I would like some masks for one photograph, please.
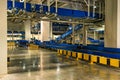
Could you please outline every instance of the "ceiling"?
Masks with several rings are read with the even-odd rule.
[[[58,8],[64,8],[77,10],[88,11],[88,4],[90,8],[90,10],[92,13],[94,8],[95,10],[96,11],[94,12],[99,13],[104,15],[105,1],[106,0],[25,0],[24,1],[34,4],[40,4],[50,6],[56,6],[56,1],[57,1],[57,4]],[[15,10],[14,9],[11,11],[8,10],[8,17],[8,21],[9,25],[7,26],[12,27],[13,27],[13,24],[23,25],[23,24],[25,20],[30,18],[33,23],[34,26],[34,21],[38,21],[39,19],[43,17],[47,17],[53,20],[57,20],[61,19],[62,20],[66,20],[66,21],[71,19],[72,18],[61,17],[57,17],[56,19],[56,16],[52,14],[41,14],[34,12],[29,13],[21,10],[18,14],[15,14]],[[73,18],[72,20],[76,21],[80,21],[80,19],[77,19]],[[22,1],[20,0],[14,0],[17,1]],[[13,17],[11,18],[9,18],[9,17]],[[94,3],[95,1],[95,5]]]
[[[95,3],[96,8],[99,8],[99,3],[100,3],[104,4],[105,0],[61,0],[57,0],[58,4],[59,7],[70,8],[70,9],[73,8],[71,9],[85,10],[87,9],[87,5],[89,2],[90,1],[90,6],[92,7],[94,5],[94,1]],[[49,2],[50,1],[50,5],[52,6],[56,6],[55,5],[56,0],[27,0],[25,1],[35,4],[42,4],[47,5]]]

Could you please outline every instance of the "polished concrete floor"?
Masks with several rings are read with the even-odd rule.
[[[63,57],[59,57],[57,56],[57,52],[55,51],[48,50],[44,49],[36,50],[30,50],[19,48],[15,48],[11,49],[8,49],[9,56],[10,58],[8,64],[8,72],[9,74],[0,78],[0,80],[120,80],[120,69],[103,66],[94,64],[92,65],[87,62],[81,61],[76,61],[73,59],[69,59],[69,60]]]

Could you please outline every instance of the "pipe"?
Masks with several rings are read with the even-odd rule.
[[[31,20],[37,20],[40,21],[40,20],[45,21],[57,22],[62,23],[68,23],[73,24],[71,23],[78,24],[82,24],[84,22],[73,22],[69,21],[57,20],[44,19],[32,19]],[[14,19],[12,18],[17,19],[30,20],[29,18],[16,17],[9,17],[6,19]]]
[[[43,10],[43,6],[42,2],[44,1],[40,0],[40,5],[41,3],[40,10],[40,14]]]
[[[56,15],[58,12],[58,0],[56,0],[55,3],[56,11]]]
[[[72,24],[72,44],[75,44],[75,24]]]
[[[96,10],[95,4],[95,0],[93,2],[93,19],[95,16],[95,8]]]
[[[86,3],[87,7],[88,5],[88,4],[86,0],[83,1]]]
[[[26,11],[26,0],[24,0],[24,8]]]
[[[88,19],[90,16],[90,0],[88,0]]]
[[[102,15],[102,4],[103,3],[99,2],[99,18],[102,18],[101,13]]]
[[[15,8],[15,0],[12,1],[13,5],[13,8]]]
[[[50,0],[47,0],[48,12],[50,12]]]

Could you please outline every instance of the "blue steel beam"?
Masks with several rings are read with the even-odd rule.
[[[58,8],[58,13],[56,13],[57,15],[62,16],[70,17],[77,18],[85,18],[89,16],[87,16],[88,14],[89,13],[85,11],[75,10],[70,9]],[[27,3],[26,4],[26,9],[24,9],[24,3],[20,2],[15,2],[15,8],[19,10],[20,9],[24,10],[28,12],[32,12],[33,11],[33,7],[31,6],[35,6],[34,7],[35,12],[40,12],[41,8],[41,6],[43,7],[43,13],[49,12],[48,11],[48,6],[41,5],[35,4]],[[10,11],[13,7],[13,2],[9,0],[8,0],[7,5],[7,7]],[[96,12],[95,17],[93,17],[93,13],[91,11],[90,16],[90,18],[99,18],[99,13],[98,15]],[[55,7],[50,7],[50,12],[51,14],[56,12],[55,9]]]

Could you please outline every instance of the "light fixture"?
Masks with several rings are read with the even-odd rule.
[[[72,20],[73,19],[69,19],[70,23]]]
[[[56,16],[54,17],[57,17],[57,13],[53,14]]]
[[[47,15],[50,15],[50,12],[46,12]]]
[[[57,17],[57,20],[59,20],[61,19]]]
[[[94,8],[97,8],[97,6],[94,6]]]
[[[24,2],[24,0],[20,0],[20,2]]]

